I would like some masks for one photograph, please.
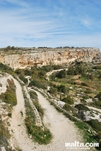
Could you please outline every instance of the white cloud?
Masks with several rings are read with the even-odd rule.
[[[15,4],[19,6],[25,7],[28,6],[28,3],[24,2],[26,1],[20,0],[4,0],[4,2],[7,2],[11,4]]]
[[[91,21],[87,19],[83,19],[82,21],[83,25],[89,27],[91,25]]]

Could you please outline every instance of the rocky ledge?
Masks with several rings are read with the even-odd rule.
[[[58,65],[63,64],[68,64],[76,60],[88,62],[91,62],[95,60],[96,58],[96,62],[97,62],[101,61],[101,53],[99,49],[97,48],[90,48],[84,47],[80,48],[68,47],[49,48],[45,47],[33,48],[26,48],[10,47],[6,47],[8,48],[4,48],[0,49],[0,62],[9,66],[14,69],[21,68],[30,67],[34,65],[40,66],[52,64]]]

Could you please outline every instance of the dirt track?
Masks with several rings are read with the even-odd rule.
[[[13,79],[16,86],[17,104],[14,108],[12,114],[12,118],[10,122],[11,126],[10,127],[12,138],[11,136],[10,143],[12,144],[12,148],[14,146],[18,147],[23,151],[67,151],[67,149],[65,147],[65,143],[68,142],[80,141],[81,143],[82,138],[79,133],[74,123],[69,120],[61,113],[60,113],[51,105],[50,104],[39,92],[36,92],[38,95],[40,105],[44,108],[45,112],[44,120],[44,124],[49,128],[53,135],[53,138],[51,143],[47,145],[39,145],[36,143],[32,142],[32,141],[28,136],[26,132],[25,123],[24,125],[25,111],[24,100],[22,90],[20,85],[18,81],[14,79]],[[23,116],[22,117],[21,112],[23,112]],[[77,150],[79,151],[79,149]],[[73,151],[72,149],[71,151]]]

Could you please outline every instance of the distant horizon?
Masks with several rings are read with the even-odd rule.
[[[9,46],[11,45],[4,47],[0,47],[0,49],[4,49],[8,47],[13,48],[13,47],[16,48],[26,48],[24,49],[31,48],[37,48],[35,49],[42,48],[48,48],[53,49],[58,48],[62,49],[63,48],[79,48],[77,49],[84,48],[95,48],[100,50],[100,48],[96,47],[88,47],[84,46],[82,47],[76,46],[78,47],[70,46],[62,46],[52,47],[48,46],[50,47],[46,46],[37,46],[39,47],[31,46],[32,47],[28,46],[30,47],[25,46],[27,47],[23,46]]]
[[[0,47],[6,47],[10,45],[12,46],[25,47],[34,47],[32,46],[39,47],[45,47],[43,46],[50,47],[64,46],[77,47],[85,47],[83,46],[90,47],[99,48],[101,51],[101,0],[74,0],[39,0],[28,0],[30,1],[24,0],[1,0],[0,3],[0,18],[1,16],[0,25]]]

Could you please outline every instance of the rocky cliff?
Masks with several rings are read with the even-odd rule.
[[[68,47],[60,48],[48,48],[44,47],[36,48],[14,48],[10,47],[9,49],[5,48],[4,49],[0,49],[0,62],[4,64],[8,65],[12,68],[14,69],[21,68],[29,67],[34,65],[41,66],[51,64],[59,65],[60,64],[67,64],[73,61],[78,60],[89,62],[91,62],[96,56],[100,54],[100,52],[98,48],[66,48]]]

